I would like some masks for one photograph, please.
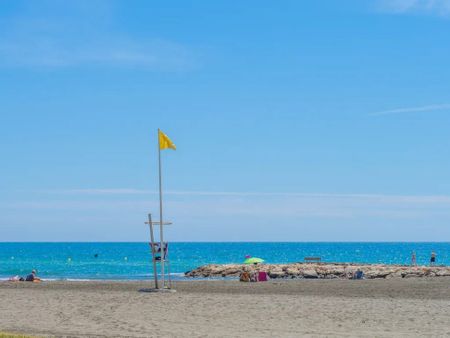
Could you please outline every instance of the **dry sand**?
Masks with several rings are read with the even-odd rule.
[[[241,283],[234,281],[197,281],[176,283],[177,292],[172,294],[141,293],[137,290],[149,284],[133,282],[45,282],[40,284],[0,282],[0,331],[18,332],[39,335],[65,337],[281,337],[318,336],[357,336],[380,337],[443,336],[450,335],[450,277],[427,279],[359,280],[305,280],[273,281],[266,283]]]

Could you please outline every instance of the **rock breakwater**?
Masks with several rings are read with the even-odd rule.
[[[204,278],[217,277],[237,277],[245,270],[252,272],[256,270],[267,272],[271,278],[314,278],[331,279],[335,278],[346,279],[351,279],[357,270],[363,270],[365,278],[369,279],[384,278],[384,279],[393,278],[430,277],[439,277],[450,276],[450,267],[440,266],[429,267],[427,266],[410,266],[375,264],[356,264],[334,263],[292,263],[288,264],[262,264],[256,265],[230,264],[216,264],[204,265],[184,274],[188,277],[200,277]]]

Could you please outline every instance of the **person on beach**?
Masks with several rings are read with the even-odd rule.
[[[415,266],[417,265],[416,260],[416,255],[415,251],[412,251],[411,262],[411,266]]]
[[[17,275],[13,276],[8,279],[8,281],[13,282],[25,281],[24,280],[24,278]]]
[[[36,270],[32,270],[32,272],[28,275],[26,276],[25,281],[32,282],[36,281],[40,281],[41,280],[36,274]]]
[[[434,266],[436,261],[436,253],[433,251],[432,250],[430,261],[430,266]]]
[[[359,267],[353,274],[352,279],[364,279],[364,273]]]
[[[246,270],[245,270],[241,273],[240,277],[240,281],[243,282],[250,282],[250,275],[248,271]]]

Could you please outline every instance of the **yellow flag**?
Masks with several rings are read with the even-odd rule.
[[[160,130],[158,130],[159,136],[159,146],[161,150],[170,148],[171,149],[176,150],[176,146],[175,145],[169,138],[169,137]]]

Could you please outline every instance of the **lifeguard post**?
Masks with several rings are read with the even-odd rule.
[[[169,252],[168,247],[168,242],[163,242],[163,227],[167,225],[172,225],[172,222],[163,222],[163,224],[159,221],[152,221],[152,215],[148,213],[148,221],[144,223],[149,225],[150,235],[150,249],[151,253],[154,279],[154,288],[148,289],[142,289],[139,291],[150,292],[175,292],[176,290],[172,289],[172,286],[170,270],[170,261],[168,256]],[[160,226],[160,240],[158,241],[155,240],[154,229],[155,224]],[[158,262],[160,265],[161,277],[160,282],[158,279]],[[165,268],[167,265],[167,277],[166,279]]]
[[[150,242],[152,257],[152,261],[155,283],[155,289],[144,289],[140,291],[176,291],[171,288],[170,263],[168,259],[168,243],[164,241],[163,232],[164,234],[164,226],[172,224],[169,222],[163,222],[163,205],[162,182],[161,150],[168,149],[176,150],[175,144],[170,140],[168,136],[158,129],[158,153],[159,175],[159,207],[160,221],[152,221],[151,214],[148,214],[148,222],[144,222],[149,225],[150,233]],[[154,233],[154,225],[159,225],[160,229],[159,233],[160,237],[159,242],[155,242]],[[161,286],[158,282],[158,274],[157,263],[160,262],[161,274]],[[168,274],[168,283],[166,283],[165,274],[165,262],[167,262]]]

